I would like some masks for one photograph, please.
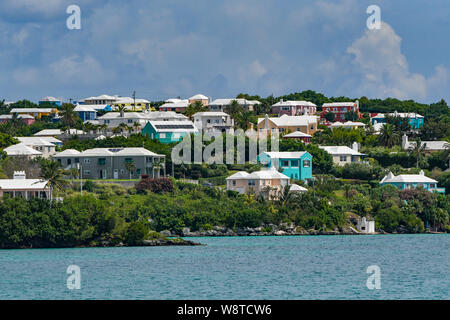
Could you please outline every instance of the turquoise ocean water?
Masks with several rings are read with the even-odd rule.
[[[0,250],[0,299],[450,299],[450,235],[375,235],[371,236],[306,236],[284,237],[231,237],[189,238],[208,246],[186,247],[145,247]],[[71,290],[67,288],[67,267],[74,264],[79,266],[81,271],[81,290]],[[371,275],[366,273],[367,266],[378,265],[381,271],[381,290],[368,290],[366,280]]]

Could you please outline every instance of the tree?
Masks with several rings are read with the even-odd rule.
[[[133,172],[136,168],[135,162],[132,159],[131,161],[125,162],[125,166],[129,173],[129,176],[131,180],[132,178],[132,170]]]
[[[51,204],[53,191],[55,188],[65,193],[65,188],[67,184],[66,180],[64,180],[65,171],[60,167],[58,162],[54,160],[41,158],[40,161],[41,172],[39,177],[42,181],[47,182],[46,184],[50,189],[50,202]]]
[[[327,112],[324,117],[325,117],[326,120],[330,122],[334,122],[335,118],[336,117],[334,113],[330,112]]]
[[[116,110],[120,113],[120,117],[124,117],[124,112],[127,110],[125,106],[124,105],[120,105],[116,107]]]
[[[345,120],[350,121],[356,121],[359,117],[357,113],[353,111],[351,111],[347,112],[344,116]]]
[[[390,148],[399,142],[400,138],[400,136],[395,130],[395,128],[393,124],[387,123],[382,126],[382,127],[380,135],[380,142],[385,146],[389,148]]]
[[[139,123],[135,121],[133,124],[133,127],[136,133],[138,133],[141,127],[140,123]]]
[[[412,154],[415,156],[416,160],[416,167],[419,168],[419,163],[422,158],[425,151],[426,145],[426,143],[422,143],[420,139],[420,137],[416,142],[416,143],[410,146],[408,150],[410,154]]]
[[[74,111],[74,106],[73,104],[63,103],[60,110],[61,120],[67,128],[67,131],[70,135],[70,130],[72,125],[74,125],[79,118],[78,114]]]
[[[189,104],[186,109],[184,113],[189,119],[192,119],[192,117],[195,113],[207,111],[207,107],[203,105],[200,101],[197,101],[193,104]]]

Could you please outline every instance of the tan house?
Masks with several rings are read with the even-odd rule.
[[[279,172],[273,167],[252,173],[248,173],[244,171],[237,172],[226,179],[227,186],[227,190],[236,191],[240,193],[245,194],[253,192],[257,194],[262,194],[267,199],[278,199],[279,195],[290,182],[290,178],[287,176]]]
[[[199,102],[204,106],[208,106],[209,102],[209,98],[202,94],[198,94],[189,98],[188,101],[189,104],[193,104],[197,102]]]
[[[30,199],[34,197],[47,199],[51,198],[50,189],[46,184],[49,182],[38,179],[26,179],[25,171],[15,171],[12,179],[0,179],[0,198],[7,194],[12,197],[22,197],[26,199]]]
[[[305,115],[301,116],[293,116],[283,115],[280,117],[269,118],[267,114],[264,118],[259,118],[257,126],[258,132],[263,132],[264,129],[272,133],[276,132],[280,133],[286,133],[301,132],[308,135],[313,135],[317,131],[318,121],[318,117],[314,116]]]

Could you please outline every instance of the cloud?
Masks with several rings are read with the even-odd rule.
[[[382,22],[381,29],[375,30],[367,30],[362,37],[353,42],[351,46],[347,48],[347,53],[352,55],[355,69],[362,76],[361,81],[357,89],[361,95],[366,95],[374,97],[393,97],[401,99],[409,99],[411,98],[422,99],[426,98],[430,85],[436,84],[442,80],[448,78],[448,70],[442,66],[436,69],[436,74],[428,79],[422,74],[410,72],[407,60],[401,50],[402,39],[389,24]]]

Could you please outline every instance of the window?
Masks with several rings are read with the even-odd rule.
[[[285,167],[289,167],[289,161],[287,160],[283,160],[282,162],[282,166]]]
[[[303,167],[305,168],[309,168],[311,165],[311,161],[309,160],[303,160]]]
[[[248,186],[255,186],[256,185],[255,180],[248,180]]]
[[[141,169],[136,169],[136,174],[139,175],[141,174]]]
[[[146,157],[146,162],[148,163],[152,163],[152,158],[150,157]]]
[[[160,133],[159,136],[160,139],[166,138],[166,133]]]
[[[80,158],[79,160],[79,158],[75,158],[75,163],[79,163]]]
[[[343,155],[345,156],[341,155],[340,157],[340,161],[342,162],[346,162],[347,160],[347,156]]]
[[[297,160],[291,160],[291,167],[298,167],[299,161]]]
[[[125,158],[125,163],[130,163],[134,160],[132,158]]]
[[[67,159],[67,165],[70,165],[71,163],[71,159]]]
[[[128,119],[128,123],[133,123],[133,120],[132,119]]]
[[[180,133],[174,133],[173,136],[174,139],[179,139],[180,137]]]
[[[83,170],[83,174],[86,175],[90,175],[90,170]]]
[[[91,163],[91,159],[87,158],[84,159],[84,164],[90,164]]]
[[[124,170],[122,168],[120,171],[121,176],[122,175],[124,174]]]
[[[98,165],[106,165],[106,158],[99,158],[98,161]]]
[[[110,120],[104,120],[105,125],[106,124],[109,124],[110,122]]]
[[[232,185],[235,186],[236,186],[236,180],[232,180]]]
[[[61,165],[61,159],[59,159],[57,160],[59,165]]]

